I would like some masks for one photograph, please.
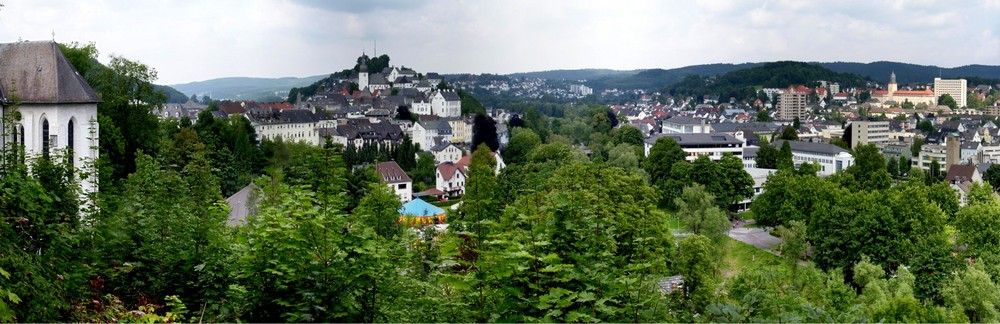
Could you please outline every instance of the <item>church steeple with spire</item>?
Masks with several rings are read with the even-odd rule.
[[[893,70],[890,75],[890,77],[887,89],[890,97],[898,90],[898,86],[896,80],[896,76]]]

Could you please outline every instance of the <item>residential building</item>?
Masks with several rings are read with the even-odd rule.
[[[945,179],[949,184],[959,195],[959,200],[960,206],[965,206],[967,202],[967,197],[970,190],[970,185],[974,183],[982,183],[983,181],[982,175],[976,165],[966,165],[952,165],[949,169]]]
[[[400,200],[403,203],[409,202],[412,198],[412,181],[409,177],[394,160],[388,162],[383,162],[376,165],[376,172],[379,174],[381,182],[389,187]]]
[[[959,108],[966,107],[967,80],[963,79],[950,79],[934,78],[934,94],[935,98],[939,98],[945,94],[949,94],[956,102]]]
[[[0,44],[0,108],[5,115],[10,113],[11,106],[18,105],[20,120],[11,125],[3,125],[3,143],[18,143],[23,146],[26,154],[32,156],[47,154],[71,154],[72,165],[78,170],[73,176],[80,175],[88,162],[94,162],[98,157],[98,133],[97,104],[102,101],[63,54],[58,44],[51,41]],[[88,177],[79,179],[82,190],[88,194],[97,191],[96,174]]]
[[[742,159],[744,142],[731,135],[723,133],[700,133],[698,134],[658,134],[646,139],[645,144],[645,155],[648,156],[651,148],[660,137],[669,137],[675,140],[687,154],[686,160],[693,161],[703,154],[713,160],[720,160],[725,153],[730,153]]]
[[[797,167],[804,163],[817,163],[819,167],[818,175],[822,176],[831,175],[839,171],[847,168],[854,164],[854,157],[846,150],[838,146],[826,143],[818,143],[798,141],[787,141],[792,151],[793,159],[793,163]],[[784,144],[785,140],[776,140],[773,144],[775,148],[780,149]]]
[[[778,98],[777,119],[784,120],[793,120],[796,118],[805,118],[809,112],[807,106],[808,91],[803,91],[794,87],[789,87],[785,92],[780,94]]]
[[[435,188],[450,196],[464,195],[465,191],[465,184],[467,177],[467,165],[450,162],[445,162],[438,165],[435,173],[436,179]]]
[[[448,118],[446,119],[448,123],[452,130],[452,137],[451,141],[455,143],[460,143],[471,144],[472,140],[472,119],[455,117],[456,118]]]
[[[433,118],[436,116],[428,116],[432,118],[421,118],[412,128],[412,139],[415,144],[419,144],[422,150],[428,150],[436,145],[440,142],[452,142],[452,130],[449,124],[446,120],[438,118]]]
[[[456,91],[450,90],[438,90],[431,94],[430,98],[432,113],[440,117],[461,117],[461,100]]]
[[[296,142],[304,142],[311,145],[319,145],[319,134],[316,129],[319,121],[315,114],[308,110],[288,110],[266,109],[260,109],[248,110],[244,114],[254,129],[260,142],[267,140],[275,140],[279,137],[285,141]]]
[[[871,144],[881,145],[889,142],[889,137],[890,129],[888,121],[859,121],[861,120],[851,122],[851,145],[852,149],[858,147],[856,146]]]
[[[460,149],[454,144],[450,142],[441,142],[434,146],[430,150],[434,157],[435,163],[453,162],[457,162],[462,156],[462,150]]]
[[[933,161],[937,161],[943,171],[946,169],[946,154],[947,150],[945,145],[941,144],[925,144],[922,146],[918,157],[916,166],[925,171],[930,171],[930,166]]]

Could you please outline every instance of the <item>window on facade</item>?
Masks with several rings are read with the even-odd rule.
[[[73,120],[70,120],[67,127],[67,147],[72,151],[74,148],[74,124]]]
[[[408,186],[404,183],[400,183],[402,184],[399,184],[398,188],[401,189],[406,189],[407,187]]]
[[[49,124],[47,119],[42,119],[42,154],[47,157],[50,145],[50,137]]]

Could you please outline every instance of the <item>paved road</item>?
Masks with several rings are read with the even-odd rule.
[[[770,234],[763,228],[749,228],[743,227],[745,223],[742,224],[729,232],[729,236],[739,241],[749,244],[766,251],[776,254],[776,250],[781,243],[781,239]]]

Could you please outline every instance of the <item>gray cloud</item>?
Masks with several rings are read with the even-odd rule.
[[[336,0],[332,1],[326,0],[293,0],[296,2],[308,7],[318,9],[334,12],[339,12],[355,14],[363,14],[383,10],[408,11],[418,9],[426,4],[426,0]]]
[[[969,64],[1000,64],[1000,4],[999,0],[982,0],[957,6],[949,2],[925,1],[863,0],[821,3],[797,0],[673,2],[647,0],[627,1],[547,1],[515,0],[453,1],[353,0],[327,2],[315,0],[271,1],[225,0],[181,3],[47,0],[6,0],[0,15],[0,41],[51,39],[54,29],[57,41],[95,42],[103,54],[116,53],[156,67],[163,83],[179,83],[228,76],[300,76],[324,74],[350,67],[361,52],[371,53],[377,40],[379,54],[390,54],[393,64],[410,66],[421,71],[491,73],[580,68],[669,68],[696,64],[783,60],[867,62],[889,60],[950,67]]]

